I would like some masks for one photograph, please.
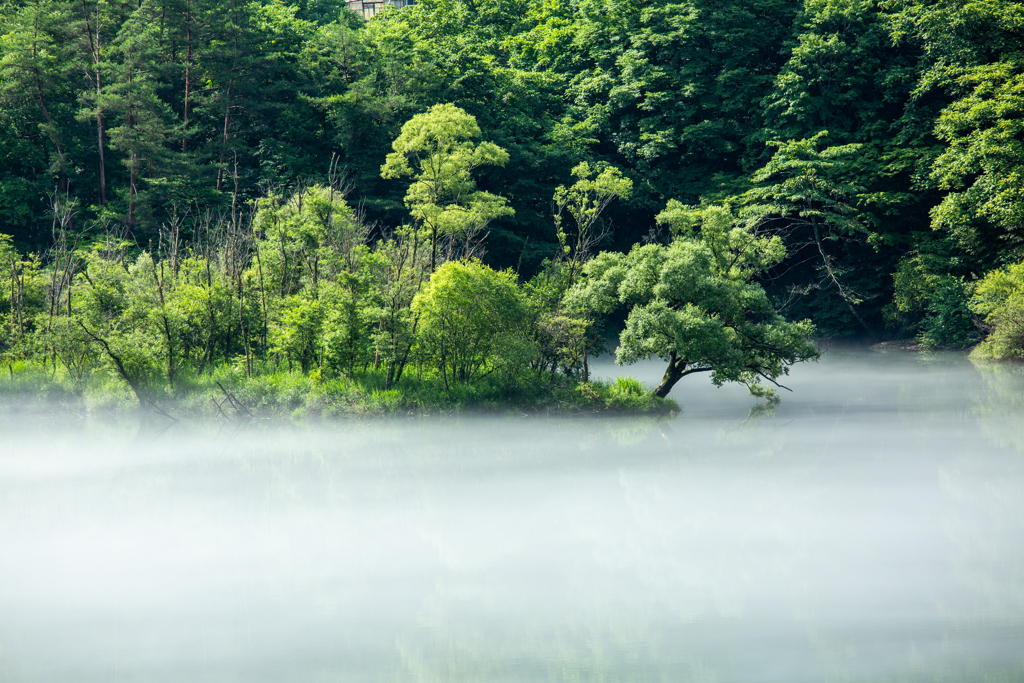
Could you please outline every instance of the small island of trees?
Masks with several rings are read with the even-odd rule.
[[[383,178],[411,178],[405,199],[412,220],[374,240],[362,214],[348,203],[341,180],[258,199],[248,222],[236,211],[204,226],[204,241],[184,244],[173,223],[159,228],[157,245],[142,249],[113,229],[89,249],[70,249],[59,258],[64,267],[24,263],[15,287],[26,281],[49,289],[49,308],[32,312],[26,328],[24,307],[15,310],[19,333],[39,370],[66,378],[80,390],[112,371],[143,407],[219,388],[231,409],[252,412],[249,406],[279,400],[277,382],[294,382],[316,392],[334,408],[362,410],[379,402],[435,408],[458,403],[623,410],[673,410],[665,398],[678,379],[693,372],[711,372],[714,382],[743,382],[758,396],[766,395],[761,379],[773,383],[794,363],[817,357],[811,322],[786,323],[752,278],[785,256],[780,238],[759,236],[755,226],[720,207],[690,210],[673,201],[659,218],[679,234],[666,245],[638,246],[625,257],[604,251],[591,260],[601,213],[614,199],[629,197],[633,183],[610,165],[598,171],[583,163],[573,170],[575,184],[555,190],[553,224],[561,247],[536,276],[522,283],[513,269],[494,270],[479,259],[486,228],[493,219],[514,213],[504,198],[476,188],[473,169],[507,163],[508,152],[484,140],[475,118],[453,105],[443,103],[408,120],[380,171]],[[591,381],[588,358],[602,341],[602,322],[620,306],[630,309],[617,358],[626,364],[654,356],[668,359],[665,381],[651,393],[630,379],[608,384]]]

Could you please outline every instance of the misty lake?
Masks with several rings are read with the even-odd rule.
[[[136,418],[56,417],[24,411],[0,413],[0,682],[218,681],[757,681],[1024,681],[1024,369],[1010,364],[976,368],[962,356],[831,351],[820,362],[795,368],[774,415],[748,415],[753,400],[742,387],[713,388],[704,376],[685,378],[672,393],[684,411],[674,419],[501,417],[229,423],[140,421]],[[623,372],[654,383],[662,368],[655,364],[630,368],[598,367],[606,375]]]

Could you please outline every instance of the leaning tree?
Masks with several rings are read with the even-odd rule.
[[[669,244],[636,245],[628,254],[604,252],[584,266],[584,279],[568,294],[572,305],[607,315],[622,307],[629,312],[616,354],[618,364],[630,364],[656,355],[669,362],[663,379],[653,394],[664,398],[678,381],[689,374],[709,372],[716,386],[729,381],[746,384],[756,396],[765,394],[761,379],[774,383],[795,363],[819,357],[811,338],[814,329],[810,321],[788,322],[775,310],[762,287],[753,278],[784,258],[785,251],[780,238],[759,236],[746,222],[737,220],[726,206],[686,207],[674,200],[657,219],[672,228],[677,237]]]

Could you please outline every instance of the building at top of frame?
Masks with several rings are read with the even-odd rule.
[[[347,0],[347,5],[349,9],[362,15],[365,19],[369,19],[388,6],[399,8],[415,4],[415,0]]]

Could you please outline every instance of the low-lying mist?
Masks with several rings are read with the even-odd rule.
[[[0,415],[0,681],[757,681],[1024,680],[1024,371],[1015,366],[974,366],[961,356],[831,352],[819,363],[796,367],[776,411],[757,410],[743,387],[714,388],[705,377],[684,379],[672,393],[684,410],[676,418],[435,418],[320,421],[178,422],[134,417],[75,417],[9,410]],[[654,362],[625,371],[653,383],[663,370]],[[611,365],[598,365],[599,375],[623,372]]]

